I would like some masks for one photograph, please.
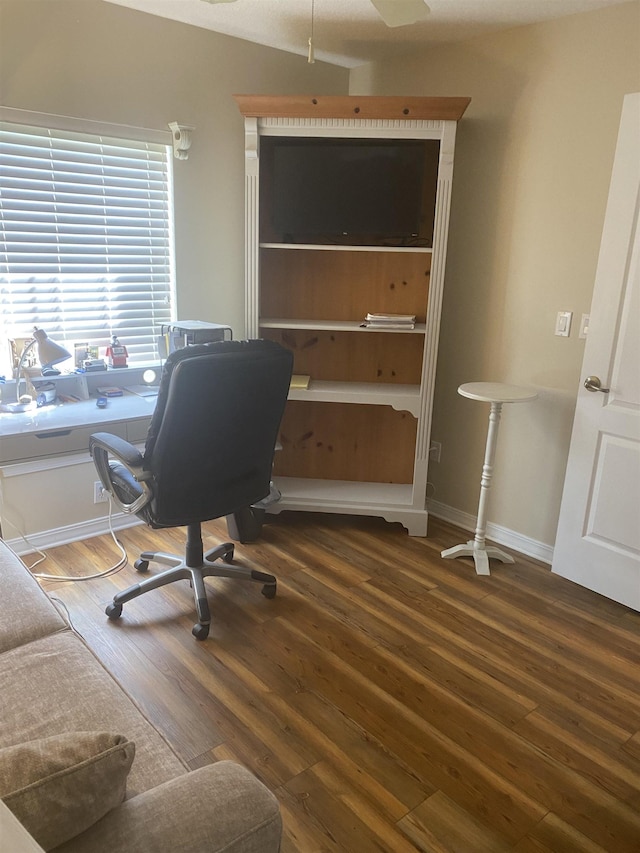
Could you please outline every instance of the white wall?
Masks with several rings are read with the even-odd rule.
[[[553,546],[584,345],[578,337],[579,316],[589,310],[623,94],[640,89],[640,4],[635,2],[427,50],[409,60],[395,60],[353,70],[349,90],[355,94],[465,95],[473,99],[459,127],[448,260],[432,437],[442,443],[442,462],[430,469],[437,502],[475,516],[489,407],[461,398],[455,391],[462,382],[481,380],[505,381],[535,387],[541,396],[537,402],[504,408],[489,515],[491,522],[543,546]],[[569,339],[553,336],[556,312],[574,311],[574,324]]]

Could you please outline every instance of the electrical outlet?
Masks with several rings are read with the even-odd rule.
[[[441,442],[432,441],[430,446],[429,457],[431,461],[438,463],[440,462],[441,452]]]
[[[94,481],[94,503],[108,502],[108,494],[105,490],[100,481]]]

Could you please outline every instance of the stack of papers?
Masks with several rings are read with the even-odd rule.
[[[414,315],[381,313],[367,313],[363,326],[371,328],[388,329],[411,329],[415,328],[416,316]]]

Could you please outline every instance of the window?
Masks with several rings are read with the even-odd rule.
[[[157,361],[156,340],[162,325],[171,322],[174,278],[171,146],[142,139],[125,139],[74,130],[56,130],[3,121],[0,125],[0,359],[0,374],[10,372],[8,339],[30,338],[34,326],[43,328],[51,338],[73,352],[74,342],[106,347],[114,333],[128,350],[129,364]]]

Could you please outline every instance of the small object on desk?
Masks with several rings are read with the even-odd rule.
[[[157,396],[159,390],[159,386],[149,385],[129,385],[131,386],[126,386],[126,390],[139,396],[146,397]]]
[[[97,389],[98,394],[102,396],[109,397],[115,397],[122,396],[123,392],[122,388],[115,386],[99,386]]]
[[[84,360],[82,365],[85,371],[88,372],[107,371],[107,366],[103,358],[89,358]]]
[[[441,552],[441,557],[447,559],[462,556],[473,557],[477,575],[490,575],[489,559],[493,558],[505,563],[514,563],[514,558],[497,547],[487,547],[485,542],[487,501],[492,478],[499,423],[503,404],[531,401],[537,398],[537,393],[514,385],[492,382],[474,382],[460,385],[457,392],[466,398],[490,403],[489,423],[482,475],[477,519],[474,539]]]
[[[100,396],[99,398],[98,396],[96,403],[97,407],[102,408],[106,408],[108,403],[108,399],[104,396]]]
[[[121,345],[116,335],[112,335],[110,344],[106,351],[109,367],[114,368],[124,368],[128,367],[127,361],[128,355],[127,348],[123,345]]]
[[[55,387],[51,388],[44,388],[40,389],[37,395],[36,399],[37,407],[41,407],[48,404],[55,402],[57,394]]]

